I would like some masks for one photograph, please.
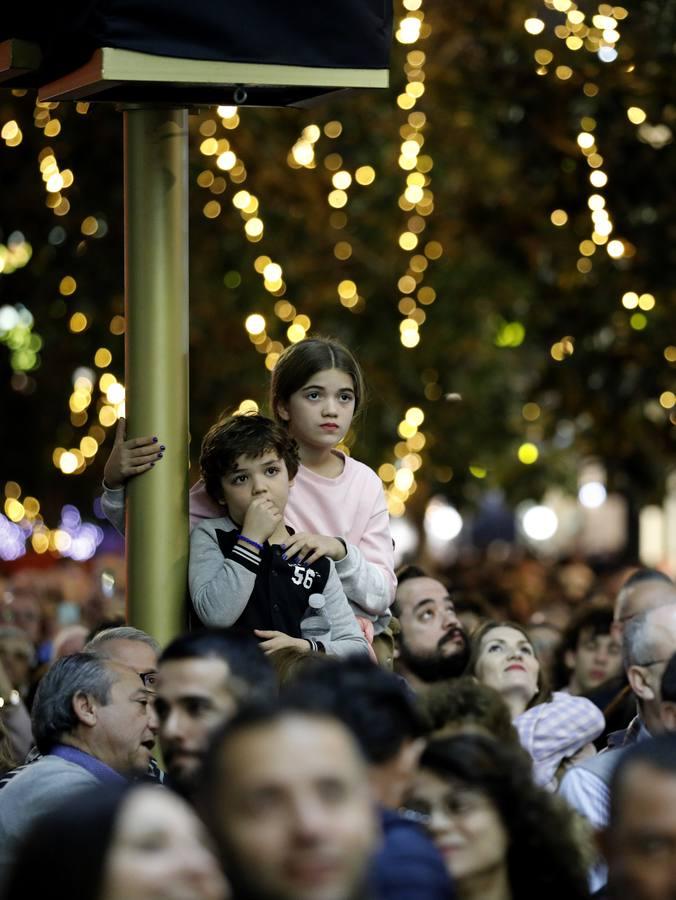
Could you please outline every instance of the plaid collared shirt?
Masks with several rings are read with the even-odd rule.
[[[551,790],[556,790],[555,773],[563,760],[572,756],[602,733],[606,722],[600,710],[588,699],[559,692],[554,692],[551,701],[534,706],[515,718],[514,723],[521,743],[533,760],[534,779],[536,783]]]

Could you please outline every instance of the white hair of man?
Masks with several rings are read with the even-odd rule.
[[[655,663],[655,655],[658,651],[657,644],[660,638],[664,636],[662,625],[654,621],[662,617],[661,611],[666,607],[660,606],[639,614],[626,623],[623,633],[622,646],[622,655],[625,672],[631,666],[643,666]],[[670,607],[674,604],[666,604]]]
[[[109,642],[122,640],[135,641],[147,644],[158,657],[161,651],[160,645],[150,634],[131,626],[117,626],[100,631],[84,646],[83,652],[89,653],[105,658],[111,658],[106,646]]]

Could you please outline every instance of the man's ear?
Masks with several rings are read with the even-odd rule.
[[[646,678],[646,671],[644,667],[633,665],[627,669],[627,677],[632,691],[639,700],[646,701],[651,701],[655,699],[655,693]]]
[[[87,727],[94,727],[97,723],[97,712],[95,702],[91,696],[83,691],[79,691],[72,697],[72,707],[78,722]]]

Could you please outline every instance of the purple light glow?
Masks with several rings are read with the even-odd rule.
[[[7,519],[4,515],[0,514],[0,559],[7,561],[14,560],[24,555],[26,551],[25,550],[26,537],[21,527]]]

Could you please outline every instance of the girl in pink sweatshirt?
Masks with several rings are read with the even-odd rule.
[[[284,518],[296,533],[286,551],[288,558],[297,557],[309,565],[322,555],[333,559],[344,590],[367,635],[381,633],[387,626],[396,584],[389,518],[380,478],[369,467],[336,450],[364,402],[364,381],[359,365],[349,350],[336,340],[312,337],[285,348],[272,372],[270,404],[273,416],[287,427],[299,446],[301,464],[290,491]],[[124,482],[129,476],[147,470],[162,454],[151,437],[125,441],[122,425],[105,471],[103,509],[112,522],[119,522],[124,506]],[[200,480],[190,491],[191,527],[204,519],[222,516],[222,511],[207,494]]]

